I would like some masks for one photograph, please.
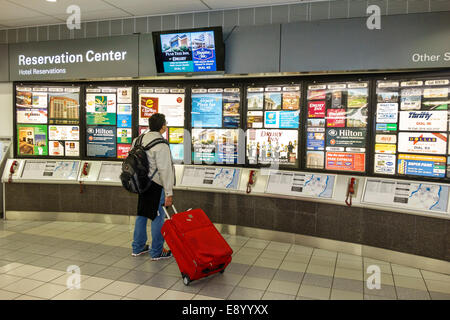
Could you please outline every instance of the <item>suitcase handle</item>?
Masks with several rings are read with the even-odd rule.
[[[166,207],[164,206],[162,206],[163,209],[168,220],[169,219],[171,218],[168,212]],[[171,206],[174,212],[174,214],[178,213],[178,212],[173,204],[172,206]]]

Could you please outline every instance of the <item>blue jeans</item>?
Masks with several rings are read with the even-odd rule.
[[[165,214],[162,208],[165,202],[165,194],[163,188],[161,195],[160,203],[158,211],[159,214],[156,217],[151,223],[151,228],[152,240],[150,254],[151,257],[158,257],[162,252],[164,243],[164,239],[161,233],[161,229],[164,222]],[[146,244],[147,240],[147,222],[148,218],[143,216],[137,216],[135,224],[134,235],[132,246],[133,253],[137,254],[143,250]]]

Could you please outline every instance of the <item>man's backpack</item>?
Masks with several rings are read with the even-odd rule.
[[[158,144],[163,143],[168,144],[167,140],[162,138],[158,138],[152,141],[147,145],[143,147],[142,142],[144,134],[138,137],[134,146],[130,151],[127,157],[122,164],[122,172],[120,177],[123,187],[128,191],[132,193],[142,194],[148,190],[152,182],[152,177],[157,173],[157,167],[151,177],[148,176],[150,169],[150,164],[146,152]]]

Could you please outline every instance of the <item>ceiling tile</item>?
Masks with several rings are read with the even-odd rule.
[[[1,22],[4,20],[22,19],[23,18],[40,16],[44,14],[37,13],[33,10],[27,9],[15,4],[9,2],[5,0],[0,0],[0,24],[4,24]]]
[[[131,15],[127,14],[124,12],[120,10],[116,9],[111,9],[107,10],[103,10],[84,12],[81,13],[81,21],[93,21],[100,20],[113,19],[130,17]],[[67,14],[62,14],[60,15],[55,15],[55,17],[57,17],[66,21],[68,16]]]
[[[91,11],[96,11],[116,9],[114,7],[101,0],[57,0],[57,2],[50,2],[43,0],[7,0],[10,2],[14,3],[23,7],[28,8],[34,10],[43,14],[52,15],[60,15],[67,14],[66,12],[67,8],[71,5],[76,5],[80,7],[82,14]]]
[[[115,0],[103,0],[106,2],[124,10],[133,14],[137,16],[152,15],[178,13],[184,12],[205,11],[210,9],[199,0],[135,0],[131,1]]]
[[[210,8],[215,10],[218,9],[241,8],[250,7],[267,6],[271,6],[285,4],[294,3],[298,3],[301,1],[289,0],[203,0]],[[323,0],[315,0],[318,1],[325,1]]]
[[[46,16],[43,16],[39,17],[33,17],[18,19],[1,20],[1,24],[4,25],[9,28],[14,27],[21,27],[30,26],[45,25],[58,24],[63,22],[63,20],[52,17]]]

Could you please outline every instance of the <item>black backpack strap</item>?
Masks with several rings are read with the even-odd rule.
[[[157,145],[161,143],[165,143],[165,144],[169,145],[169,144],[166,139],[162,138],[157,138],[152,141],[144,147],[142,148],[146,151],[150,150],[152,148]]]
[[[142,139],[143,141],[144,134],[141,134],[137,139],[135,145],[136,146],[142,146]]]

